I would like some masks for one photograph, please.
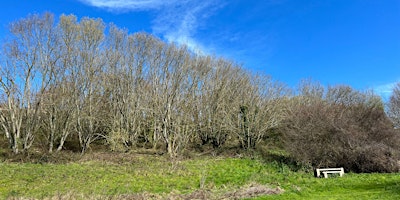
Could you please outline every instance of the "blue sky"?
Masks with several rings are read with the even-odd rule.
[[[4,38],[8,24],[29,14],[49,11],[58,16],[62,14],[74,14],[80,17],[100,17],[107,23],[111,22],[132,32],[143,31],[152,33],[166,41],[181,44],[187,44],[192,50],[205,54],[214,54],[242,63],[245,68],[256,73],[260,72],[268,74],[294,88],[301,79],[310,78],[325,85],[345,84],[361,90],[372,89],[386,98],[394,82],[400,81],[400,0],[17,0],[2,0],[0,16],[0,37]]]

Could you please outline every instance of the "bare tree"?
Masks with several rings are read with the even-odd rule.
[[[76,128],[83,153],[87,150],[92,142],[103,135],[104,132],[103,115],[106,110],[101,107],[105,104],[102,97],[103,89],[101,86],[101,80],[104,64],[101,47],[104,37],[104,32],[105,26],[101,19],[96,19],[84,18],[79,22],[78,31],[78,35],[77,54],[78,58],[74,73],[76,94],[75,98],[76,114]]]
[[[36,131],[40,123],[40,112],[42,105],[42,95],[50,84],[52,80],[54,72],[54,66],[58,59],[55,48],[57,47],[57,38],[55,34],[53,14],[46,13],[43,15],[32,15],[26,18],[11,24],[10,31],[13,37],[11,41],[7,43],[5,47],[6,65],[2,67],[1,84],[2,89],[6,95],[7,102],[7,106],[1,113],[1,124],[9,141],[14,153],[18,153],[21,148],[28,150],[31,146],[34,140]]]
[[[105,105],[104,92],[102,85],[104,62],[102,47],[103,43],[105,24],[99,19],[82,18],[79,23],[74,15],[61,17],[59,26],[61,30],[61,35],[63,51],[62,64],[62,68],[67,73],[63,82],[66,91],[70,93],[73,100],[74,108],[72,111],[68,111],[68,118],[73,116],[74,123],[67,122],[72,125],[74,130],[77,133],[83,154],[89,148],[90,144],[99,137],[103,137],[106,125],[103,121],[107,119],[105,116],[107,111],[104,106]],[[68,136],[66,131],[62,138]]]
[[[139,33],[134,35],[128,35],[126,31],[111,25],[109,29],[109,33],[106,40],[106,64],[107,68],[103,80],[105,80],[104,86],[109,99],[108,100],[112,115],[110,119],[111,132],[108,136],[108,140],[114,150],[119,146],[126,149],[135,144],[140,136],[146,137],[145,131],[146,105],[143,98],[146,98],[148,90],[145,78],[147,70],[146,65],[148,54],[150,49],[148,45],[150,43],[146,34]]]
[[[61,151],[68,137],[72,131],[71,129],[73,120],[74,103],[72,98],[71,98],[73,94],[65,81],[64,83],[51,86],[43,96],[42,124],[41,124],[45,138],[47,139],[49,153],[52,153],[56,147],[56,151]]]
[[[388,109],[387,111],[388,115],[394,124],[395,127],[398,128],[400,127],[400,83],[397,83],[394,87],[388,103]]]
[[[212,69],[204,76],[204,82],[201,91],[201,107],[199,119],[201,118],[199,135],[203,145],[211,142],[215,148],[222,146],[226,141],[228,139],[234,137],[236,124],[237,120],[239,100],[242,97],[239,91],[242,86],[241,81],[244,75],[242,70],[238,66],[231,62],[223,59],[217,59],[213,58],[209,63],[208,68]]]
[[[243,148],[248,149],[255,148],[256,144],[266,137],[270,130],[278,128],[286,117],[285,99],[289,94],[290,90],[287,89],[284,84],[274,81],[269,76],[252,76],[250,84],[249,82],[248,87],[244,87],[244,96],[240,105],[239,124],[240,131],[238,131],[238,136]]]
[[[155,110],[160,121],[161,129],[161,135],[164,141],[168,154],[172,156],[176,156],[178,152],[182,149],[187,141],[187,129],[184,120],[180,115],[184,113],[182,107],[184,104],[184,99],[182,95],[186,90],[185,80],[188,72],[189,60],[188,50],[184,47],[178,48],[174,45],[166,45],[162,43],[158,43],[158,45],[154,47],[159,50],[155,56],[156,65],[150,65],[152,76],[152,88],[154,101],[153,101],[156,106],[157,110]]]

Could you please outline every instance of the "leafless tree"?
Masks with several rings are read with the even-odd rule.
[[[240,87],[240,75],[243,75],[241,69],[232,62],[221,59],[213,59],[210,64],[211,70],[204,81],[204,85],[202,88],[202,94],[201,98],[203,99],[202,104],[201,117],[203,120],[199,134],[203,144],[211,142],[214,147],[219,147],[225,143],[228,138],[234,136],[234,128],[236,124],[236,120],[238,109],[237,105],[240,98],[240,96],[238,92]]]
[[[397,83],[394,87],[388,103],[388,109],[387,111],[388,115],[394,124],[395,127],[398,128],[400,127],[400,83]]]
[[[287,115],[284,100],[290,94],[290,90],[283,84],[273,80],[268,76],[253,76],[250,83],[247,88],[243,88],[245,93],[240,106],[239,123],[240,124],[238,133],[239,139],[243,148],[248,149],[255,148],[256,144],[260,142],[264,138],[265,138],[270,130],[278,128]]]
[[[29,149],[34,141],[35,135],[40,123],[40,115],[42,104],[42,95],[52,81],[54,72],[53,68],[58,59],[56,52],[57,42],[56,32],[54,26],[53,14],[46,13],[42,15],[33,15],[15,22],[10,25],[10,31],[12,35],[12,39],[6,44],[5,48],[6,64],[2,66],[1,85],[6,97],[7,105],[1,112],[1,125],[5,132],[14,153],[18,153],[21,148],[25,150]]]
[[[185,79],[189,69],[189,57],[187,49],[183,47],[178,48],[174,45],[166,45],[159,41],[154,47],[158,50],[155,55],[154,63],[151,64],[150,69],[152,83],[153,105],[155,105],[156,110],[154,110],[160,121],[161,128],[160,133],[165,144],[168,154],[175,156],[182,148],[186,142],[187,128],[183,118],[182,120],[184,100],[183,95],[186,91]]]
[[[77,65],[73,68],[74,72],[75,86],[76,94],[75,98],[76,114],[76,129],[82,149],[82,153],[84,153],[93,141],[103,134],[104,128],[103,119],[103,115],[106,110],[102,107],[104,102],[102,97],[103,89],[101,85],[101,79],[103,71],[104,63],[102,47],[105,26],[101,19],[96,19],[84,18],[80,20],[77,31],[78,31],[77,55]]]

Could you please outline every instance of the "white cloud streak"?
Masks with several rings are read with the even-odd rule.
[[[152,22],[153,24],[152,29],[153,33],[161,37],[169,42],[172,42],[181,45],[187,45],[188,48],[193,51],[201,54],[209,52],[209,49],[202,45],[195,36],[199,28],[204,25],[206,20],[221,7],[222,7],[221,0],[204,0],[200,1],[196,0],[79,0],[86,4],[113,12],[146,11],[156,11],[156,16]]]
[[[165,6],[176,4],[180,0],[79,0],[82,2],[87,4],[91,6],[107,9],[114,11],[119,11],[138,10],[146,10],[159,9]]]
[[[392,93],[393,89],[396,85],[399,82],[392,82],[394,83],[389,83],[377,86],[373,88],[373,91],[377,94],[383,98],[383,100],[388,100],[390,97]]]

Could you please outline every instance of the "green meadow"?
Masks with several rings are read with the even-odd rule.
[[[111,154],[105,159],[93,158],[70,162],[53,164],[49,163],[24,163],[0,162],[0,199],[7,199],[196,199],[327,199],[400,199],[400,174],[396,173],[386,174],[361,174],[347,173],[344,177],[320,178],[315,178],[313,172],[306,169],[294,171],[287,165],[276,162],[266,162],[256,158],[235,158],[204,156],[188,159],[180,159],[171,160],[168,156],[122,154],[118,159],[110,160]]]

